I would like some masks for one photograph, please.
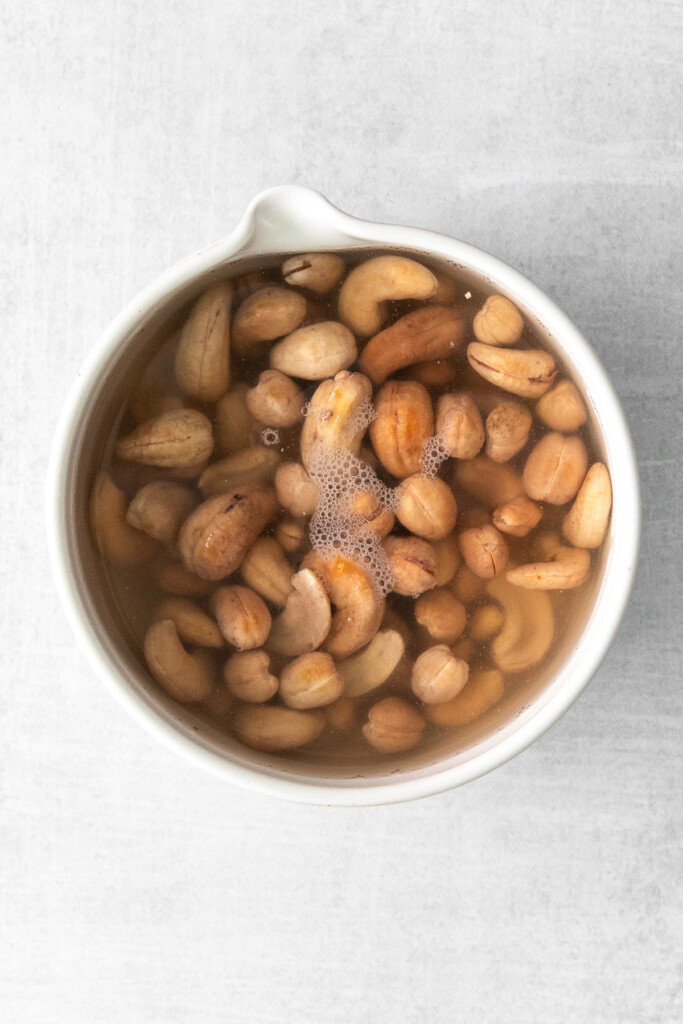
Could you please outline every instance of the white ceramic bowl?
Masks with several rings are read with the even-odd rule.
[[[534,741],[568,709],[596,671],[614,636],[628,599],[637,558],[640,510],[636,461],[620,404],[599,361],[579,331],[544,293],[502,261],[464,242],[431,231],[359,220],[341,212],[315,191],[294,187],[270,189],[254,198],[237,228],[226,238],[175,265],[141,293],[119,315],[98,342],[73,385],[56,431],[49,470],[47,524],[52,567],[62,602],[74,632],[96,673],[135,719],[166,744],[228,780],[276,796],[319,804],[362,805],[399,801],[439,792],[476,778],[507,761]],[[593,410],[603,438],[603,455],[613,475],[613,513],[589,616],[560,659],[551,664],[530,699],[467,735],[457,749],[352,772],[321,768],[314,763],[289,763],[270,755],[251,754],[238,744],[203,725],[189,709],[180,707],[157,691],[126,647],[102,595],[87,525],[87,495],[98,455],[88,441],[113,411],[112,397],[157,327],[233,264],[251,265],[267,254],[322,250],[342,251],[369,247],[398,248],[428,257],[433,265],[466,268],[509,296],[544,328],[575,376]]]

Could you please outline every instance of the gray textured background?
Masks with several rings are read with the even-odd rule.
[[[0,792],[0,1007],[7,1022],[212,1022],[322,1024],[367,1022],[678,1022],[683,1016],[681,865],[681,480],[681,76],[683,5],[622,0],[344,2],[102,0],[11,3],[2,2],[2,243],[0,250],[2,375]],[[137,290],[175,260],[227,233],[255,191],[282,183],[310,184],[350,213],[454,233],[504,257],[549,292],[592,340],[623,400],[639,452],[645,506],[641,566],[629,612],[604,667],[579,703],[546,737],[508,766],[460,791],[408,805],[358,811],[289,806],[229,788],[160,748],[114,705],[79,655],[52,590],[43,537],[43,475],[56,416],[74,374],[100,331]]]

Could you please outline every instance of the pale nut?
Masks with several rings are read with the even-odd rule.
[[[507,545],[503,537],[492,524],[466,529],[459,536],[460,550],[467,565],[474,574],[484,579],[488,579],[501,573],[507,565],[509,554]]]
[[[280,463],[280,454],[276,450],[262,446],[254,446],[235,453],[210,464],[199,477],[198,487],[206,498],[233,490],[251,483],[271,481]]]
[[[508,299],[501,295],[492,295],[487,298],[483,306],[475,316],[473,323],[473,331],[478,341],[495,346],[505,346],[515,344],[521,337],[524,325],[523,319],[517,307]]]
[[[497,604],[487,604],[476,609],[472,615],[468,629],[470,637],[478,643],[486,642],[496,635],[502,627],[504,620],[503,612]]]
[[[532,422],[532,415],[526,407],[516,402],[508,401],[500,404],[489,413],[486,420],[486,453],[491,460],[497,463],[505,463],[515,456],[527,443]]]
[[[357,653],[338,662],[337,670],[344,683],[344,696],[353,698],[362,696],[383,684],[394,672],[405,652],[405,643],[402,634],[393,629],[386,629],[377,633],[367,646]]]
[[[352,699],[346,696],[342,696],[325,708],[325,716],[328,725],[333,732],[345,732],[351,729],[356,723],[356,702]]]
[[[317,252],[319,253],[306,253],[290,257],[284,261],[281,270],[283,278],[287,284],[307,289],[317,294],[325,294],[332,290],[340,281],[345,271],[345,264],[342,258],[334,254]]]
[[[197,501],[192,491],[188,488],[172,481],[153,481],[140,489],[133,499],[126,514],[127,522],[136,529],[142,531],[169,548],[173,548],[181,525],[196,506]]]
[[[420,472],[424,444],[434,433],[434,419],[431,401],[427,390],[416,381],[390,381],[381,388],[376,398],[375,407],[376,414],[369,431],[374,449],[384,468],[395,477],[403,478]]]
[[[462,393],[451,393],[439,397],[436,408],[436,434],[441,444],[450,457],[465,460],[473,459],[480,452],[485,440],[485,429],[479,409],[469,395]]]
[[[446,359],[436,359],[415,363],[411,368],[408,376],[427,387],[440,387],[453,382],[458,374],[454,363]]]
[[[598,548],[603,541],[608,525],[612,499],[612,492],[610,476],[606,467],[601,463],[595,463],[589,468],[572,506],[563,523],[562,531],[571,544],[578,548],[591,549]]]
[[[516,587],[503,577],[498,577],[487,584],[487,592],[503,608],[504,620],[502,628],[492,642],[490,650],[494,664],[505,673],[516,673],[526,671],[539,663],[549,651],[554,635],[554,618],[552,605],[546,592],[538,590],[527,590]]]
[[[181,409],[164,413],[134,429],[131,433],[119,440],[116,446],[116,454],[122,459],[158,467],[176,468],[193,467],[210,456],[214,445],[211,424],[207,417],[193,409]]]
[[[232,717],[232,727],[237,737],[246,745],[258,751],[273,753],[300,747],[312,742],[320,735],[325,724],[325,715],[318,711],[303,711],[270,705],[244,704],[237,707]]]
[[[192,703],[202,701],[210,695],[214,687],[214,662],[208,651],[202,649],[191,654],[185,649],[179,638],[175,623],[169,619],[155,621],[149,628],[144,639],[144,654],[149,670],[156,681],[177,701],[184,703]]]
[[[280,521],[275,528],[275,538],[286,553],[292,553],[301,549],[307,540],[307,528],[304,521],[291,518],[287,518]]]
[[[543,514],[541,508],[525,496],[521,495],[503,504],[493,512],[493,524],[503,533],[517,537],[527,536],[539,523]]]
[[[166,619],[174,622],[179,638],[183,643],[199,647],[220,648],[224,646],[224,639],[216,623],[199,605],[187,598],[177,596],[165,598],[156,608],[154,614],[154,621]]]
[[[351,373],[345,369],[332,378],[321,382],[311,399],[301,433],[301,457],[305,468],[311,473],[312,462],[318,457],[314,453],[328,449],[345,449],[358,456],[361,442],[372,414],[372,386],[367,377],[358,373]]]
[[[320,489],[317,483],[311,479],[305,468],[299,462],[288,462],[279,466],[275,474],[275,488],[279,504],[294,516],[312,515],[316,508],[320,495]]]
[[[328,635],[332,619],[330,603],[326,590],[319,578],[307,568],[303,568],[291,578],[292,591],[287,599],[284,610],[273,623],[269,638],[269,647],[274,653],[288,657],[294,657],[314,650],[320,646]]]
[[[401,595],[416,597],[436,586],[437,562],[435,550],[428,541],[415,537],[400,537],[388,536],[383,543],[388,565],[393,579],[392,591]]]
[[[452,582],[451,588],[456,597],[466,605],[475,601],[485,593],[485,581],[479,576],[474,573],[466,564],[462,564],[458,569]]]
[[[239,651],[253,650],[262,647],[268,637],[271,626],[271,616],[262,598],[250,588],[238,585],[220,587],[211,597],[210,603],[220,630],[225,639]]]
[[[462,487],[489,508],[494,509],[510,501],[514,498],[524,494],[524,487],[521,475],[508,465],[495,463],[485,456],[478,456],[472,459],[455,463],[454,484]]]
[[[175,378],[182,392],[202,402],[213,402],[227,391],[230,381],[230,315],[233,291],[231,282],[223,281],[208,290],[198,299],[182,329],[175,359]]]
[[[590,569],[590,554],[587,550],[571,547],[560,546],[554,551],[550,561],[525,564],[508,571],[507,576],[508,581],[515,586],[528,589],[555,590],[573,589],[581,585],[587,577]]]
[[[562,505],[574,498],[578,491],[585,476],[588,466],[588,456],[585,444],[580,438],[554,432],[546,435],[536,444],[529,455],[525,465],[522,478],[526,493],[534,500],[557,505]]]
[[[299,328],[284,338],[270,350],[270,367],[296,378],[312,381],[333,377],[336,373],[349,367],[357,358],[357,349],[354,336],[345,325],[334,321],[323,321]]]
[[[499,701],[504,691],[504,680],[503,673],[496,669],[473,671],[461,692],[452,700],[442,704],[427,706],[425,710],[427,718],[433,724],[445,726],[465,725],[476,720]]]
[[[436,360],[445,359],[453,355],[459,347],[465,335],[465,321],[462,313],[455,309],[442,306],[427,306],[407,314],[369,340],[361,352],[359,361],[360,369],[377,385],[383,383],[398,370],[426,360]]]
[[[371,707],[368,713],[368,720],[362,731],[367,741],[373,748],[382,753],[398,753],[414,747],[420,740],[425,727],[425,720],[416,709],[398,697],[388,697]]]
[[[270,657],[264,650],[249,650],[233,654],[225,663],[223,675],[226,686],[231,695],[248,703],[261,704],[271,699],[277,692],[279,684],[278,678],[270,672]]]
[[[240,570],[243,581],[263,598],[277,605],[284,606],[293,589],[291,581],[293,572],[280,544],[274,537],[259,537],[246,554]]]
[[[535,411],[539,418],[552,430],[564,433],[573,433],[586,423],[587,419],[586,409],[577,387],[571,382],[563,379],[544,395],[536,404]]]
[[[464,688],[469,676],[469,667],[467,663],[453,656],[447,645],[439,645],[429,648],[419,655],[412,668],[411,681],[411,690],[426,705],[442,704],[453,699]]]
[[[130,525],[127,520],[127,502],[124,494],[113,482],[108,474],[102,472],[97,475],[91,494],[90,505],[90,521],[93,537],[98,551],[105,560],[122,567],[133,567],[150,559],[158,549],[151,537]]]
[[[289,707],[303,710],[325,706],[337,700],[342,694],[344,683],[335,666],[333,659],[327,653],[316,651],[302,655],[284,667],[280,674],[279,694],[284,704]]]
[[[436,558],[436,564],[435,586],[440,587],[451,582],[461,561],[460,553],[456,536],[452,535],[439,540],[431,542]]]
[[[550,388],[556,375],[555,363],[551,355],[543,350],[524,350],[499,348],[479,342],[473,342],[468,346],[467,353],[468,360],[473,369],[485,379],[504,390],[525,398],[538,398]]]
[[[426,632],[433,641],[451,643],[458,639],[464,630],[467,619],[467,613],[464,605],[450,590],[442,589],[435,589],[420,595],[415,604],[415,617],[417,622]]]
[[[366,337],[378,333],[387,314],[387,304],[389,300],[426,299],[436,291],[438,283],[431,271],[416,261],[397,255],[388,255],[371,258],[353,268],[343,283],[339,297],[339,317],[357,335]]]
[[[289,334],[299,326],[306,315],[307,309],[306,299],[299,293],[289,288],[269,285],[255,291],[244,300],[235,313],[232,326],[232,348],[237,354],[244,355],[262,342],[271,341]]]
[[[288,428],[301,421],[303,414],[304,396],[301,390],[290,377],[276,369],[271,369],[261,373],[256,385],[247,391],[247,406],[252,415],[260,422],[268,426]]]
[[[277,505],[273,488],[257,483],[252,483],[209,499],[197,508],[184,523],[178,535],[178,547],[185,567],[204,579],[219,580],[228,576],[240,566],[246,553],[263,529],[276,513]]]
[[[247,406],[246,398],[247,386],[240,384],[221,397],[215,406],[215,424],[214,431],[217,450],[225,454],[232,454],[248,447],[253,441],[257,434],[257,425]]]
[[[452,491],[444,481],[436,477],[426,477],[419,474],[414,474],[405,480],[398,491],[397,517],[403,526],[413,534],[428,540],[442,540],[453,530],[457,516],[457,504]]]
[[[156,574],[159,587],[162,591],[168,594],[187,597],[203,597],[211,593],[215,585],[212,581],[201,578],[188,570],[181,563],[164,561],[159,563]]]
[[[330,630],[324,645],[326,651],[336,659],[345,658],[364,647],[377,634],[385,609],[385,600],[375,587],[368,573],[354,560],[342,554],[335,554],[325,557],[316,552],[311,552],[304,559],[301,565],[314,571],[324,583],[335,611],[332,617]]]

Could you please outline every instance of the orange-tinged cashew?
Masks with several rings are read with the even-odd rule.
[[[383,545],[393,580],[393,591],[402,595],[415,597],[431,589],[436,585],[437,565],[436,553],[430,543],[418,537],[401,537],[389,536],[384,540]]]
[[[418,262],[398,255],[389,255],[371,258],[353,268],[342,285],[339,298],[339,317],[356,335],[367,336],[375,334],[380,330],[386,315],[386,304],[389,300],[420,299],[428,298],[436,291],[438,284],[434,274]]]
[[[376,398],[375,407],[376,415],[370,426],[370,436],[375,451],[385,469],[395,477],[403,478],[420,472],[422,455],[425,443],[434,433],[434,419],[431,400],[426,389],[416,381],[401,381],[391,380],[381,388]]]
[[[224,281],[207,290],[195,303],[185,324],[182,329],[175,360],[175,374],[178,385],[184,393],[203,402],[213,402],[226,392],[230,382],[230,314],[233,290],[231,282]]]
[[[473,369],[485,379],[504,390],[526,398],[536,398],[544,394],[552,385],[557,371],[552,356],[544,350],[525,350],[500,348],[479,342],[473,342],[468,346],[467,353],[468,360]]]
[[[278,500],[281,506],[286,509],[294,516],[312,515],[316,508],[320,495],[320,487],[311,478],[304,467],[299,462],[286,462],[279,466],[275,474],[275,486]]]
[[[451,726],[467,724],[475,720],[491,707],[496,704],[503,694],[504,688],[504,677],[501,671],[495,670],[476,670],[471,672],[468,680],[461,692],[449,702],[427,706],[425,710],[428,721],[438,725]]]
[[[565,536],[573,546],[580,548],[594,549],[599,547],[604,538],[609,520],[612,498],[611,480],[607,468],[601,463],[595,463],[589,469],[570,510],[564,520],[562,529]]]
[[[382,384],[398,370],[426,360],[435,360],[448,358],[456,352],[465,335],[465,319],[461,312],[455,309],[442,306],[427,306],[407,314],[369,340],[360,354],[360,368],[376,384]]]
[[[495,665],[504,673],[515,673],[525,671],[539,663],[549,651],[554,635],[554,621],[552,605],[548,596],[544,591],[523,589],[513,585],[503,577],[496,577],[487,584],[488,594],[503,607],[504,625],[491,644],[491,655]]]
[[[191,703],[204,700],[210,695],[214,687],[214,669],[213,660],[207,651],[201,650],[191,654],[184,648],[179,638],[175,623],[170,619],[155,621],[148,629],[144,642],[144,655],[151,674],[160,685],[176,700],[182,703]]]

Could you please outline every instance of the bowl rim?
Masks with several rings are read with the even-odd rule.
[[[634,580],[640,537],[640,494],[635,453],[623,409],[603,366],[582,334],[550,298],[521,273],[493,255],[462,240],[428,229],[361,220],[341,211],[316,191],[292,185],[265,190],[252,200],[234,232],[168,268],[129,302],[107,327],[87,357],[70,390],[57,423],[48,466],[46,494],[46,528],[52,574],[70,627],[92,668],[127,712],[162,743],[218,776],[264,794],[317,805],[364,806],[399,802],[442,792],[483,776],[523,751],[561,717],[581,694],[605,657],[625,612]],[[78,588],[69,537],[67,468],[73,456],[73,442],[94,390],[117,348],[155,307],[168,302],[172,294],[222,263],[258,253],[291,252],[290,248],[274,246],[283,225],[308,221],[314,234],[322,216],[328,245],[309,244],[308,249],[350,248],[350,242],[422,250],[475,270],[519,297],[523,305],[543,322],[572,363],[580,362],[583,376],[590,377],[590,387],[606,445],[611,448],[610,464],[619,463],[619,477],[613,476],[614,506],[620,509],[618,528],[591,614],[575,649],[547,688],[507,734],[460,764],[423,770],[410,776],[393,775],[351,786],[350,780],[326,779],[313,780],[285,772],[271,773],[234,762],[169,723],[136,693],[118,669],[90,619]],[[258,223],[266,210],[271,225]]]

